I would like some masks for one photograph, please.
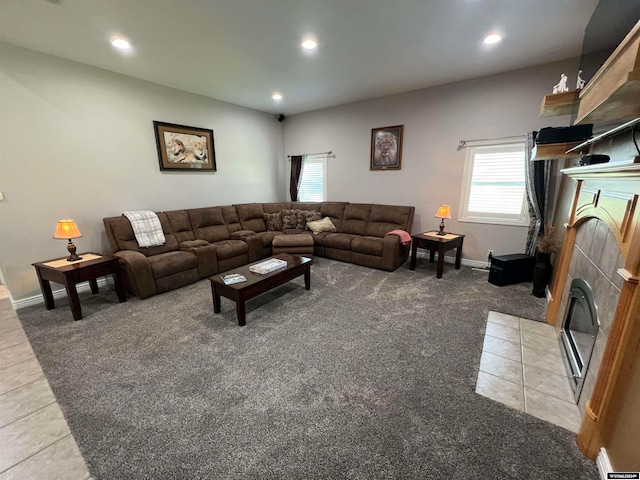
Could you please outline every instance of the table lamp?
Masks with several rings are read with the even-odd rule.
[[[444,223],[444,219],[450,219],[451,217],[450,209],[449,205],[440,205],[435,215],[436,218],[440,218],[441,222],[439,227],[440,231],[436,234],[441,236],[445,235],[444,228],[445,227]]]
[[[70,262],[83,259],[76,254],[76,246],[72,243],[71,239],[83,237],[74,221],[70,219],[63,219],[58,221],[53,238],[58,239],[68,239],[67,249],[70,255],[66,260]]]

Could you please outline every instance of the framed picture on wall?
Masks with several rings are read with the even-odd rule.
[[[399,170],[401,168],[403,133],[403,125],[377,128],[372,129],[371,138],[371,157],[370,170]]]
[[[162,122],[154,121],[154,127],[159,160],[161,170],[204,171],[216,171],[216,165],[213,130]]]

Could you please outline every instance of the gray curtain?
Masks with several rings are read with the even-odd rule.
[[[549,184],[552,160],[532,160],[532,150],[535,144],[536,132],[531,132],[526,134],[525,149],[525,181],[529,215],[530,220],[525,251],[526,255],[535,255],[537,238],[544,233],[545,217],[546,209],[548,205]]]
[[[296,156],[291,156],[291,168],[290,185],[290,189],[291,201],[295,202],[298,200],[299,184],[302,167],[302,163],[303,155],[298,155]]]

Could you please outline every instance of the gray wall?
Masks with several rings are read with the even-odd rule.
[[[433,217],[439,204],[450,204],[453,218],[445,222],[448,231],[465,234],[463,257],[471,260],[485,261],[487,249],[493,249],[497,255],[524,252],[527,229],[523,227],[458,222],[465,150],[457,151],[459,140],[488,139],[517,135],[548,126],[568,126],[570,116],[538,118],[539,108],[544,95],[549,94],[563,72],[574,82],[577,71],[577,59],[471,80],[287,117],[285,121],[285,150],[288,155],[333,151],[337,157],[328,159],[328,199],[416,206],[414,233],[437,228],[439,221]],[[404,124],[404,143],[401,171],[370,171],[370,142],[371,128]],[[289,163],[285,174],[288,179]]]
[[[73,218],[84,236],[74,241],[79,251],[109,251],[101,218],[120,214],[125,210],[165,210],[256,201],[280,201],[284,194],[284,160],[283,127],[272,115],[187,93],[76,63],[0,43],[0,189],[6,197],[0,204],[0,263],[7,286],[15,301],[40,293],[32,263],[66,255],[65,241],[51,239],[59,218]],[[153,120],[214,129],[218,173],[160,172],[153,128]]]

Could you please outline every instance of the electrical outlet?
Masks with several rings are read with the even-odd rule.
[[[488,262],[489,261],[491,261],[494,255],[494,251],[493,249],[489,249],[487,255]]]

